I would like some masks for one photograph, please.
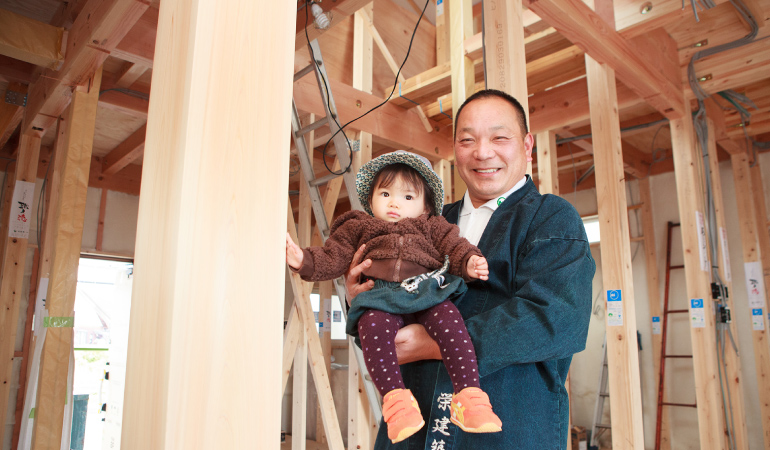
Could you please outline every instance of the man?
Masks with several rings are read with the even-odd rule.
[[[437,345],[420,325],[412,324],[401,329],[396,338],[398,356],[406,386],[412,390],[425,417],[426,426],[406,441],[392,446],[381,429],[374,449],[466,450],[497,449],[566,449],[568,426],[568,397],[564,384],[573,354],[584,349],[591,309],[592,283],[595,268],[581,219],[573,207],[561,197],[539,194],[525,171],[534,145],[533,136],[528,132],[524,110],[514,98],[500,91],[486,90],[470,96],[458,111],[455,120],[455,162],[468,188],[463,199],[444,208],[443,214],[449,222],[458,224],[462,235],[479,247],[489,263],[489,280],[470,283],[468,292],[457,302],[476,350],[482,387],[489,395],[493,408],[502,420],[502,432],[487,434],[464,433],[449,423],[452,385],[443,365]],[[357,285],[357,276],[371,262],[365,261],[351,269],[348,279],[348,290],[352,296],[371,287],[367,284]]]

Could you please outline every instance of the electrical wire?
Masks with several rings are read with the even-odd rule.
[[[326,159],[328,145],[338,133],[342,132],[348,125],[362,118],[387,103],[393,95],[398,84],[398,79],[404,66],[408,60],[417,30],[426,10],[428,4],[431,0],[427,0],[413,30],[410,40],[406,55],[396,74],[394,83],[391,92],[385,100],[357,117],[340,126],[335,117],[332,117],[339,128],[329,139],[324,146],[322,153],[324,165],[329,172],[336,175],[340,175],[348,171],[352,165],[352,148],[348,140],[348,145],[351,157],[348,166],[338,173],[333,171],[328,165]],[[310,43],[307,28],[309,18],[308,13],[308,8],[306,7],[306,19],[305,34],[308,41],[308,46]],[[328,95],[329,88],[325,78],[322,76],[328,100]],[[316,65],[314,54],[313,56],[311,47],[311,58]],[[306,5],[313,4],[309,1],[306,1]],[[347,141],[347,135],[343,134]]]

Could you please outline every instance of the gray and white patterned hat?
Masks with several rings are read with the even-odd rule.
[[[433,192],[435,210],[437,214],[441,214],[443,206],[444,192],[442,181],[433,169],[430,161],[426,158],[416,154],[402,150],[397,150],[395,152],[384,154],[370,161],[361,167],[356,177],[356,187],[360,201],[364,209],[368,214],[373,215],[372,211],[369,204],[369,197],[372,187],[372,183],[377,173],[386,166],[399,163],[408,165],[413,168],[426,180],[428,185]]]

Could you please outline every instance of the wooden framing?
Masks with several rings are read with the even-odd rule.
[[[729,336],[726,332],[723,339],[727,340],[724,351],[723,369],[731,406],[730,415],[724,417],[727,425],[732,418],[731,427],[736,449],[749,450],[748,434],[746,426],[746,414],[744,405],[743,378],[739,356],[739,340],[731,341]],[[721,177],[713,124],[709,119],[707,145],[709,167],[705,169],[709,171],[711,182],[711,191],[714,204],[715,221],[717,229],[712,231],[717,235],[717,260],[712,263],[719,267],[719,277],[726,287],[728,293],[733,292],[732,277],[729,259],[729,252],[727,248],[727,230],[724,209]],[[732,337],[738,336],[738,331],[734,321],[728,325]],[[735,311],[732,298],[728,294],[727,305],[731,311]],[[729,449],[731,444],[728,439],[724,447]]]
[[[538,175],[539,184],[538,189],[541,194],[550,194],[559,195],[559,187],[557,161],[557,157],[556,134],[552,131],[545,131],[547,132],[538,133],[536,143],[537,147]]]
[[[56,27],[12,12],[5,9],[0,9],[0,54],[6,55],[18,60],[25,61],[36,65],[54,69],[59,67],[64,60],[63,47],[64,28]]]
[[[73,314],[77,279],[76,275],[79,261],[91,155],[102,69],[98,68],[89,84],[90,90],[78,88],[73,94],[65,123],[66,127],[62,149],[62,171],[60,177],[59,200],[51,212],[54,218],[51,242],[52,258],[46,302],[46,308],[54,326],[47,327],[46,336],[41,355],[32,443],[32,450],[58,448],[61,442],[64,417],[64,406],[71,394],[67,382],[73,339]]]
[[[630,247],[625,183],[614,72],[611,68],[586,55],[586,67],[591,114],[598,207],[602,240],[601,250],[603,283],[607,298],[606,324],[609,389],[613,448],[630,450],[644,447],[642,424],[641,391],[636,333],[636,322]]]
[[[284,291],[286,216],[266,213],[286,209],[288,192],[274,187],[288,185],[289,126],[295,5],[281,2],[259,3],[247,0],[204,0],[194,4],[179,0],[164,0],[160,6],[153,78],[154,93],[149,112],[140,201],[125,394],[122,448],[243,448],[254,444],[255,435],[266,445],[278,447],[281,416],[270,410],[254,420],[255,405],[280,405],[280,371],[265,369],[280,365],[281,349],[263,343],[281,339]],[[254,287],[259,285],[261,301],[255,301]],[[271,105],[255,111],[255,104]],[[250,83],[241,82],[248,75]]]
[[[470,2],[463,0],[443,0],[445,4],[445,13],[449,12],[450,38],[451,94],[452,102],[452,117],[456,117],[457,111],[467,97],[473,94],[475,83],[474,66],[473,62],[464,52],[464,41],[472,36],[472,11]],[[456,165],[453,172],[453,198],[458,199],[462,197],[467,189],[465,182],[461,178]],[[445,159],[454,160],[454,154]]]
[[[3,380],[0,384],[0,425],[0,443],[4,438],[7,408],[11,386],[13,362],[24,273],[27,256],[29,225],[32,216],[31,209],[34,205],[28,200],[29,204],[22,206],[10,202],[5,205],[9,213],[3,217],[10,222],[4,227],[5,233],[0,238],[5,241],[2,254],[2,283],[0,287],[0,362],[0,376]],[[36,135],[21,135],[19,154],[16,164],[14,189],[8,192],[9,198],[13,198],[17,190],[30,192],[25,186],[28,182],[33,184],[31,193],[34,198],[34,185],[41,140]],[[21,233],[10,233],[12,227],[17,229],[20,215],[29,217],[21,220],[27,224],[27,238]]]
[[[684,251],[684,260],[687,296],[690,301],[690,315],[703,327],[691,326],[690,333],[693,352],[693,360],[698,421],[701,450],[715,449],[720,450],[724,447],[722,408],[713,406],[721,404],[717,374],[715,335],[715,327],[710,285],[711,269],[706,236],[705,212],[705,202],[703,196],[703,168],[696,147],[693,126],[690,116],[680,119],[671,121],[671,130],[682,240]]]
[[[146,124],[138,129],[119,145],[103,158],[102,175],[113,175],[137,159],[143,153],[145,142],[146,128]]]

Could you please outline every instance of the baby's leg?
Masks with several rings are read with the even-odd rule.
[[[397,359],[395,347],[395,335],[404,324],[403,317],[376,310],[368,310],[361,318],[358,323],[358,329],[366,365],[375,385],[382,396],[395,389],[405,389]]]
[[[438,343],[444,362],[453,384],[454,392],[458,393],[466,387],[480,387],[479,381],[478,368],[475,351],[461,315],[454,304],[447,300],[431,308],[416,314],[417,319],[425,328],[433,339]]]

